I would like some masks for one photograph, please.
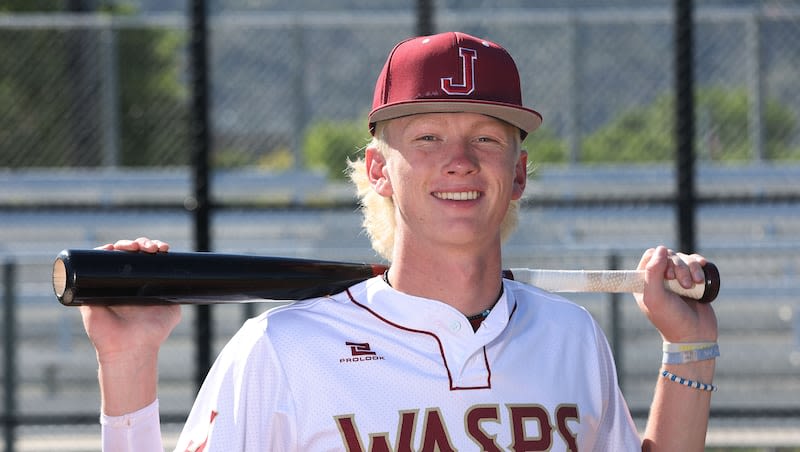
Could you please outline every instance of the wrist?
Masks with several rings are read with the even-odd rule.
[[[689,363],[675,364],[662,364],[661,369],[684,377],[709,383],[713,382],[715,371],[716,360],[714,358],[710,360],[698,361]]]
[[[706,383],[699,380],[694,380],[687,377],[678,375],[662,368],[660,371],[660,376],[669,381],[691,388],[709,392],[714,392],[718,390],[717,386],[711,383]]]
[[[98,375],[101,397],[101,411],[110,416],[117,416],[133,412],[152,403],[157,398],[158,372],[158,353],[146,353],[137,353],[121,354],[116,356],[107,355],[102,358],[98,357],[99,366]]]
[[[717,391],[717,387],[714,381],[715,367],[716,361],[713,359],[680,364],[663,364],[659,372],[660,379],[665,382],[667,386],[671,386],[677,383],[692,388],[702,390],[698,393]]]
[[[665,341],[662,347],[663,354],[662,357],[662,364],[682,364],[715,359],[720,355],[718,342],[695,342],[673,343]]]
[[[157,364],[159,351],[157,347],[153,348],[149,347],[129,347],[121,350],[107,351],[97,351],[96,356],[98,364],[101,368],[110,369],[119,369],[125,371],[131,371],[153,363]]]

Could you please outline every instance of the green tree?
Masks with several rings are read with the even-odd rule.
[[[320,121],[310,126],[305,134],[303,142],[303,153],[307,168],[316,169],[321,169],[325,170],[329,178],[336,180],[343,180],[346,175],[347,160],[353,158],[365,147],[370,137],[363,121]]]
[[[0,152],[0,166],[5,167],[29,166],[34,164],[56,166],[63,164],[67,159],[69,152],[66,145],[71,130],[64,126],[62,119],[69,111],[68,95],[71,91],[64,72],[68,64],[63,37],[55,30],[31,30],[5,29],[0,32],[0,54],[4,60],[0,67]]]
[[[673,110],[674,98],[670,93],[658,97],[651,105],[633,108],[617,116],[606,126],[587,136],[583,142],[581,160],[588,163],[611,162],[653,162],[671,160],[674,155],[674,115]],[[725,89],[717,87],[699,89],[696,95],[697,152],[702,158],[717,161],[746,161],[753,158],[752,146],[748,137],[748,120],[749,102],[746,89]],[[797,120],[792,110],[773,99],[765,101],[764,116],[764,158],[771,160],[800,159],[800,149],[792,147],[791,141],[797,130]]]
[[[528,151],[528,163],[534,167],[541,163],[566,163],[569,157],[567,144],[554,133],[552,129],[542,127],[527,137],[523,144],[523,148]]]
[[[104,116],[105,111],[101,101],[105,75],[99,56],[104,44],[100,42],[101,34],[98,30],[68,27],[45,29],[3,29],[0,33],[0,116],[0,167],[67,166],[94,166],[102,164]],[[120,153],[119,160],[120,165],[164,165],[186,163],[188,138],[186,93],[179,74],[179,49],[185,40],[182,32],[160,28],[125,28],[114,32],[116,62]],[[38,1],[5,1],[0,4],[0,12],[62,12],[64,6],[58,3]],[[115,4],[104,11],[110,14],[128,14],[133,11],[128,7]]]
[[[189,141],[187,91],[180,78],[177,49],[184,44],[184,35],[176,31],[143,28],[121,30],[118,35],[120,74],[121,110],[120,114],[122,142],[121,147],[121,164],[130,166],[177,165],[187,164],[189,160],[188,149]]]

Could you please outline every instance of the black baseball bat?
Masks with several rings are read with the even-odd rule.
[[[192,304],[237,303],[247,300],[299,300],[338,293],[351,285],[382,273],[387,269],[386,265],[337,262],[320,260],[235,254],[188,252],[153,253],[97,250],[72,250],[63,250],[56,258],[53,268],[53,285],[56,297],[65,306],[79,306],[85,304],[115,305],[126,304],[162,304],[169,303]]]
[[[194,304],[235,303],[269,300],[297,300],[330,295],[339,292],[356,283],[383,273],[388,267],[382,264],[357,263],[308,259],[236,254],[185,252],[151,253],[97,250],[64,250],[56,258],[53,268],[53,287],[58,300],[66,306],[132,304],[136,305],[173,303]],[[550,291],[583,292],[638,292],[644,287],[644,271],[578,271],[513,268],[503,270],[502,277],[518,280]],[[706,303],[715,300],[720,288],[719,270],[711,262],[704,267],[706,282],[685,290],[674,280],[664,282],[668,289],[682,296]]]

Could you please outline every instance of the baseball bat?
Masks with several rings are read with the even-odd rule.
[[[75,249],[62,251],[55,260],[52,275],[54,292],[60,303],[67,306],[78,306],[86,304],[107,305],[133,304],[138,305],[174,303],[183,304],[206,304],[263,302],[267,300],[299,300],[337,293],[356,283],[381,274],[387,269],[386,265],[250,255],[197,252],[179,252],[157,253]],[[555,292],[641,292],[644,285],[644,271],[573,271],[512,268],[503,272],[503,276]],[[687,290],[674,281],[665,281],[667,288],[680,295],[706,303],[715,300],[719,290],[719,272],[712,263],[705,265],[706,282]]]

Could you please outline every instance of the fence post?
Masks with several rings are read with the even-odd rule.
[[[624,371],[625,365],[622,327],[623,323],[620,299],[620,293],[609,293],[610,327],[611,334],[610,341],[615,360],[616,367],[620,389],[624,392]],[[612,270],[618,270],[620,265],[620,260],[619,256],[616,252],[612,252],[608,257],[608,268]]]
[[[191,115],[193,183],[194,206],[192,210],[194,222],[194,250],[204,252],[211,251],[210,223],[211,219],[211,194],[210,154],[212,127],[209,100],[209,68],[208,64],[209,48],[207,17],[207,2],[203,0],[191,0],[191,44],[190,48],[192,100]],[[196,305],[195,330],[194,334],[196,351],[195,378],[196,390],[200,388],[213,361],[212,351],[213,341],[213,314],[211,305]]]
[[[4,292],[3,299],[4,375],[4,440],[6,452],[11,452],[15,451],[16,401],[16,350],[15,317],[15,263],[9,258],[3,264],[3,282]]]
[[[676,190],[676,202],[680,251],[687,253],[695,253],[695,210],[697,200],[695,190],[695,141],[694,63],[694,17],[692,0],[675,0],[674,38],[675,42],[674,58],[675,70],[675,126],[674,130],[676,147],[675,164]]]
[[[432,0],[417,0],[416,5],[416,34],[419,36],[435,34],[434,11],[434,4]]]

